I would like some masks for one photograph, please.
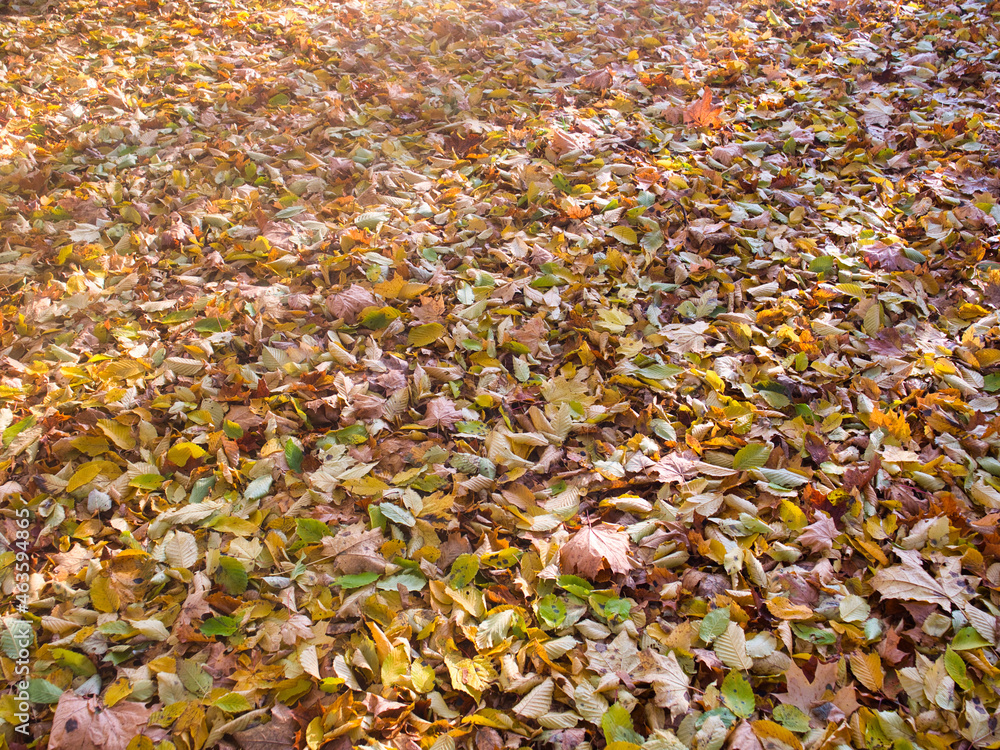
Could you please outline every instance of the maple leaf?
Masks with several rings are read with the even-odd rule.
[[[61,695],[56,707],[48,747],[52,750],[124,750],[132,739],[146,727],[152,710],[139,703],[123,701],[111,707],[105,706],[99,698],[83,698],[68,690]]]
[[[684,110],[684,123],[689,126],[698,127],[715,127],[720,126],[722,122],[719,116],[723,110],[723,106],[715,107],[712,103],[712,91],[706,86],[701,99]]]
[[[293,711],[283,704],[277,703],[269,713],[271,718],[269,722],[246,729],[231,732],[243,750],[274,750],[279,747],[295,747],[299,724]]]
[[[380,529],[366,530],[363,523],[341,528],[335,536],[322,538],[323,555],[333,558],[335,564],[345,573],[350,574],[368,572],[384,573],[387,562],[379,550],[385,539]]]
[[[373,294],[363,286],[357,284],[353,284],[340,292],[329,297],[326,302],[330,312],[349,323],[354,323],[359,312],[368,307],[378,304]]]
[[[417,423],[423,426],[447,430],[464,419],[462,413],[454,408],[454,402],[445,397],[438,397],[428,402],[425,418]]]
[[[629,554],[630,542],[628,535],[613,525],[602,523],[599,527],[586,526],[577,531],[560,550],[560,559],[563,567],[567,572],[576,573],[594,579],[605,566],[613,572],[621,574],[629,572],[634,566]]]
[[[907,258],[903,253],[903,248],[900,244],[887,245],[881,242],[875,242],[865,248],[865,259],[869,266],[891,271],[902,271],[914,269],[917,264]]]
[[[696,462],[678,453],[673,453],[667,455],[649,467],[661,481],[668,483],[675,482],[683,482],[696,474]]]
[[[410,312],[416,320],[423,323],[436,322],[441,319],[445,311],[445,304],[441,298],[421,296],[420,301],[421,304],[410,308]]]
[[[951,602],[941,584],[933,578],[922,568],[912,564],[904,564],[880,569],[871,580],[871,584],[882,597],[923,602],[940,605],[948,612],[951,608]]]
[[[797,541],[815,553],[833,549],[833,540],[840,533],[832,517],[820,511],[816,513],[820,519],[805,527],[799,535]]]
[[[855,688],[849,685],[837,691],[837,661],[817,664],[815,673],[812,680],[807,680],[805,673],[794,662],[785,674],[786,687],[784,693],[777,693],[773,696],[786,705],[796,706],[808,717],[813,708],[824,703],[834,703],[846,714],[853,713],[857,706],[857,702],[852,703]]]
[[[577,79],[581,87],[593,91],[603,92],[611,87],[613,80],[613,76],[609,67],[604,68],[584,75]]]

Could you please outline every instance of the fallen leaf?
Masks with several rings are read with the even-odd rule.
[[[48,747],[52,750],[124,750],[132,739],[146,729],[152,710],[139,703],[124,700],[111,707],[104,706],[99,698],[83,698],[70,691],[63,693],[56,706]]]
[[[630,549],[630,540],[624,532],[609,524],[601,524],[596,527],[586,526],[577,531],[560,550],[560,558],[563,569],[570,573],[577,573],[592,579],[596,577],[605,567],[613,573],[624,574],[632,570],[634,564],[629,555]]]

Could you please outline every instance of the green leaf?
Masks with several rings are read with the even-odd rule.
[[[410,592],[421,591],[427,584],[427,579],[417,571],[404,571],[383,580],[376,585],[379,590],[395,591],[398,585],[403,585],[406,590]]]
[[[381,223],[388,222],[390,218],[389,214],[380,212],[367,212],[358,215],[354,220],[355,226],[362,228],[375,230]]]
[[[553,594],[548,594],[540,599],[537,604],[537,608],[538,614],[544,626],[550,628],[557,628],[562,625],[567,615],[567,608],[564,602]]]
[[[961,689],[968,690],[973,687],[973,682],[968,676],[965,660],[950,646],[946,651],[944,658],[945,667],[948,674]]]
[[[3,430],[2,437],[2,443],[5,448],[12,442],[17,435],[34,425],[36,421],[33,415],[28,416]]]
[[[334,584],[345,589],[351,589],[360,588],[372,584],[380,578],[380,574],[373,572],[362,572],[364,573],[351,574],[338,577],[334,580]]]
[[[270,475],[265,475],[254,480],[248,484],[244,493],[244,499],[249,500],[254,500],[259,499],[267,495],[273,483],[273,477]]]
[[[357,445],[366,442],[368,438],[368,432],[364,424],[357,423],[348,427],[333,432],[332,434],[337,443]]]
[[[716,638],[726,631],[730,621],[730,610],[727,606],[711,610],[703,619],[699,631],[699,637],[707,643],[710,643]]]
[[[54,704],[58,702],[64,691],[47,680],[34,678],[28,681],[28,698],[32,703],[47,704]]]
[[[208,694],[211,690],[213,686],[213,680],[210,674],[200,664],[190,659],[178,660],[176,672],[182,683],[186,689],[195,695],[202,697]]]
[[[74,675],[79,676],[88,677],[97,673],[97,668],[88,656],[71,650],[60,648],[56,648],[51,650],[50,654],[53,661],[60,666],[68,668]]]
[[[212,476],[204,477],[195,481],[193,485],[188,499],[189,503],[201,503],[209,494],[216,482],[216,478],[213,474]]]
[[[135,477],[129,481],[128,486],[151,491],[159,489],[166,478],[158,474],[142,474]]]
[[[190,320],[198,314],[198,310],[192,309],[188,309],[171,312],[165,315],[158,320],[159,323],[165,325],[175,325]]]
[[[285,444],[284,451],[286,462],[290,470],[296,473],[301,472],[304,455],[302,450],[292,439],[288,439]]]
[[[230,321],[219,317],[209,317],[195,323],[193,327],[195,331],[203,333],[214,333],[226,330],[231,325]]]
[[[795,488],[807,484],[810,480],[806,477],[786,469],[771,469],[763,468],[759,470],[769,483],[782,487],[789,488]]]
[[[207,636],[230,636],[236,633],[239,628],[239,621],[232,617],[224,616],[216,616],[208,619],[201,625],[200,629],[203,634]]]
[[[773,711],[773,716],[776,721],[791,731],[799,733],[804,733],[809,731],[810,727],[810,718],[802,710],[795,706],[784,704],[776,705]]]
[[[633,245],[637,243],[637,236],[635,230],[628,226],[614,226],[607,233],[624,244]]]
[[[594,589],[593,585],[584,579],[573,575],[561,575],[557,580],[557,584],[572,594],[586,600]]]
[[[268,102],[269,106],[277,107],[281,107],[287,105],[290,100],[287,94],[283,93],[278,93],[269,98]]]
[[[450,579],[448,585],[455,590],[466,587],[474,580],[480,569],[480,562],[478,556],[471,554],[462,554],[453,562],[450,572]]]
[[[326,536],[332,536],[332,532],[327,524],[318,520],[309,518],[296,518],[296,533],[300,540],[308,544],[316,543]]]
[[[645,234],[640,242],[642,249],[650,252],[654,252],[664,245],[664,240],[662,231],[658,229]]]
[[[1000,373],[992,373],[984,377],[984,384],[985,390],[992,393],[1000,390]]]
[[[723,682],[721,692],[724,703],[737,717],[747,718],[752,714],[755,708],[755,699],[753,689],[748,681],[741,673],[734,670],[729,673]]]
[[[230,596],[237,596],[245,592],[248,586],[248,575],[242,563],[232,557],[221,556],[219,560],[219,567],[216,571],[215,578],[216,582],[221,585]]]
[[[297,205],[285,208],[275,214],[275,218],[280,219],[291,218],[307,210],[306,206]]]
[[[602,715],[601,726],[608,744],[616,742],[627,742],[639,745],[643,744],[645,740],[642,736],[635,732],[630,713],[621,703],[616,702]]]
[[[415,526],[416,520],[412,513],[407,510],[391,504],[383,503],[378,506],[380,511],[386,518],[395,523],[411,528]]]
[[[214,701],[212,705],[227,713],[241,713],[252,710],[252,706],[244,696],[238,693],[230,692]]]
[[[837,638],[836,634],[831,630],[805,625],[798,623],[793,623],[792,627],[793,633],[797,636],[814,644],[821,645],[831,645],[836,642]]]
[[[229,438],[233,440],[237,440],[245,435],[242,427],[238,424],[229,420],[224,420],[223,425],[223,433]]]
[[[745,471],[756,468],[761,468],[766,464],[771,452],[771,447],[767,445],[753,443],[747,445],[739,450],[734,457],[733,468],[737,471]]]

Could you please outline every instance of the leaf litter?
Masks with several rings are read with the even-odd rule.
[[[997,640],[1000,534],[997,107],[997,3],[655,3],[346,2],[11,3],[0,21],[2,52],[0,399],[3,591],[32,626],[29,690],[34,747],[207,748],[672,748],[995,747],[998,743]],[[17,509],[30,511],[28,592],[16,592]],[[24,748],[10,694],[0,698],[2,742]],[[5,676],[18,656],[11,614],[0,639]]]

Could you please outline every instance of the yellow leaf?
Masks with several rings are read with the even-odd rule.
[[[396,274],[393,279],[381,282],[374,286],[375,293],[387,299],[393,299],[397,297],[407,282],[400,276]]]
[[[127,426],[113,420],[107,419],[97,421],[97,425],[118,448],[125,450],[130,450],[136,446],[136,440],[132,435],[130,430]]]
[[[91,461],[81,465],[71,477],[66,487],[66,492],[72,492],[90,483],[101,474],[107,462],[103,461]]]
[[[312,719],[308,725],[306,731],[306,742],[309,750],[319,750],[323,742],[324,731],[323,724],[323,720],[321,716],[317,716]]]
[[[401,645],[391,648],[381,665],[381,676],[383,685],[387,687],[391,687],[398,683],[406,674],[409,668],[409,660],[406,649]]]
[[[127,677],[122,677],[109,687],[104,697],[104,701],[107,707],[111,707],[131,694],[134,689]]]
[[[413,327],[409,332],[408,337],[408,344],[411,346],[421,347],[430,345],[439,339],[445,333],[445,327],[439,323],[430,323]]]
[[[766,746],[774,746],[774,743],[768,743],[767,740],[776,740],[797,750],[802,750],[803,745],[797,736],[785,727],[770,720],[757,720],[751,724],[754,733],[762,742]]]
[[[104,576],[99,576],[93,580],[90,590],[90,594],[91,602],[97,611],[107,613],[112,613],[117,611],[120,606],[120,598],[117,593],[110,587],[110,579]]]
[[[91,435],[84,435],[73,439],[71,442],[73,448],[92,457],[95,457],[109,450],[110,445],[105,438]]]
[[[635,230],[628,226],[615,226],[608,231],[609,234],[624,244],[631,245],[636,244],[637,240],[637,236]]]
[[[189,442],[180,442],[171,447],[167,454],[168,460],[177,466],[183,468],[191,458],[197,459],[207,455],[206,451],[195,443]]]
[[[422,661],[418,660],[411,665],[411,682],[414,688],[417,692],[426,694],[432,691],[435,686],[435,674],[433,668],[425,664]]]
[[[850,655],[850,663],[851,669],[857,679],[870,691],[877,692],[881,690],[884,680],[884,673],[879,655],[875,651],[866,654],[860,651],[856,651]]]
[[[772,615],[782,620],[786,620],[797,621],[814,619],[815,614],[811,608],[805,605],[800,605],[792,603],[788,598],[778,596],[765,602],[768,609]]]

